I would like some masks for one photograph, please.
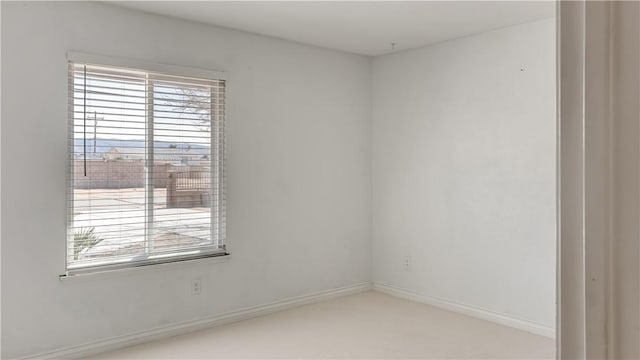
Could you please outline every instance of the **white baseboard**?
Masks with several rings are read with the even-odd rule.
[[[551,338],[555,338],[555,328],[550,327],[533,321],[516,318],[510,315],[472,306],[457,303],[417,293],[389,285],[374,282],[373,289],[390,295],[430,305],[455,312],[467,315],[529,332]]]
[[[124,335],[68,347],[61,348],[24,357],[21,359],[72,359],[85,357],[134,345],[179,335],[260,316],[300,306],[367,291],[372,289],[371,283],[366,282],[285,299],[267,304],[250,307],[227,313],[158,327]]]

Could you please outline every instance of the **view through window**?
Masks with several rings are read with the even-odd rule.
[[[111,67],[70,63],[69,73],[70,115],[70,167],[67,251],[67,270],[127,264],[139,264],[220,252],[223,247],[224,229],[224,80],[196,79]]]

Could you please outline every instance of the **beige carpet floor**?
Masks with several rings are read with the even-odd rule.
[[[443,359],[553,359],[555,355],[555,340],[419,303],[393,297],[382,293],[370,291],[284,311],[248,320],[102,354],[92,359],[199,359],[242,358],[246,359],[269,358],[295,358],[299,359],[338,358],[348,359],[359,358],[398,359],[402,358]]]

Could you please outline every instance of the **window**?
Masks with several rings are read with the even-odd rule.
[[[224,139],[224,108],[225,80],[196,78],[118,67],[106,66],[70,61],[69,66],[69,169],[67,259],[67,274],[205,257],[225,254]]]

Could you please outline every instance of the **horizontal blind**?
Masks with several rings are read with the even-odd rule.
[[[69,63],[69,195],[68,210],[67,271],[114,265],[137,265],[167,259],[222,252],[225,233],[224,151],[224,80],[196,79],[142,71],[86,64]]]

